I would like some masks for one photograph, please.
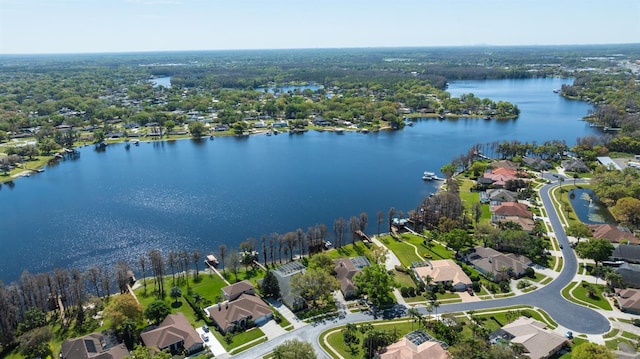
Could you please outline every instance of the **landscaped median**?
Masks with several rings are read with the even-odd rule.
[[[572,302],[595,309],[601,309],[611,311],[612,309],[611,305],[608,299],[603,296],[606,287],[603,285],[599,285],[583,281],[581,282],[572,282],[562,290],[563,297]]]
[[[398,338],[403,336],[416,329],[422,329],[435,338],[441,340],[445,339],[432,328],[435,320],[429,316],[422,316],[422,320],[415,316],[412,317],[392,320],[352,323],[348,324],[356,329],[352,334],[355,339],[350,340],[351,346],[345,342],[345,331],[348,325],[343,325],[328,329],[319,336],[319,344],[332,358],[345,359],[357,359],[362,358],[364,351],[363,345],[366,331],[373,329],[394,332]],[[488,333],[492,332],[522,316],[530,317],[545,324],[553,330],[557,325],[548,314],[539,309],[527,306],[514,306],[514,307],[477,311],[450,313],[444,315],[445,320],[458,324],[459,330],[458,343],[467,338],[471,338],[475,335],[472,331],[473,325],[466,325],[471,318],[478,318],[478,324],[484,327]],[[451,345],[456,343],[446,343]]]

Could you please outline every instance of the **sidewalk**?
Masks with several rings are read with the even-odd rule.
[[[299,320],[293,312],[282,303],[278,301],[272,299],[268,301],[277,311],[293,325],[294,329],[297,329],[308,325],[304,322]]]

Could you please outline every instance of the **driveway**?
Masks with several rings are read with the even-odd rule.
[[[205,332],[202,327],[197,327],[196,332],[202,337],[203,333],[208,340],[205,340],[205,344],[209,349],[214,356],[219,356],[223,354],[227,353],[223,346],[211,332]]]

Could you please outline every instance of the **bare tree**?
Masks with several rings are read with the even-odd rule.
[[[189,280],[188,276],[190,268],[189,267],[191,257],[190,256],[186,250],[182,250],[179,254],[179,259],[181,263],[182,269],[181,273],[183,273],[187,288],[187,291],[189,291]]]
[[[366,212],[362,212],[360,215],[359,227],[362,232],[365,233],[368,222],[368,216]]]
[[[358,218],[359,217],[352,216],[349,221],[350,225],[351,234],[352,242],[351,242],[354,247],[357,239],[357,231],[359,230],[360,226],[360,222]]]
[[[378,225],[377,232],[379,236],[380,234],[380,226],[381,224],[384,220],[384,215],[382,211],[378,211],[377,214],[377,227]]]
[[[146,294],[147,287],[146,284],[146,275],[147,259],[144,255],[140,255],[138,259],[138,264],[142,272],[143,281],[144,293]]]
[[[286,243],[290,258],[290,261],[294,260],[293,259],[293,253],[297,238],[296,232],[288,232],[284,235],[284,239]]]
[[[154,277],[155,284],[157,292],[159,298],[164,298],[165,293],[164,286],[164,282],[163,278],[165,273],[165,265],[163,256],[161,252],[156,249],[152,249],[148,254],[152,269]]]
[[[334,221],[334,226],[333,226],[335,242],[335,247],[338,248],[342,247],[344,243],[344,236],[346,229],[346,222],[344,218],[340,217]]]
[[[199,251],[198,250],[194,250],[191,255],[195,266],[194,280],[197,280],[199,277],[199,270],[198,263],[199,263],[201,259],[201,255]]]
[[[240,270],[242,257],[238,249],[232,249],[228,255],[227,258],[227,265],[231,270],[235,277],[235,282],[238,282],[238,274],[239,270]]]
[[[396,211],[394,207],[391,207],[388,213],[388,218],[389,230],[391,230],[391,227],[393,223],[393,219],[396,213]]]
[[[270,234],[269,239],[269,249],[271,265],[273,266],[275,261],[275,257],[274,253],[275,251],[275,247],[279,237],[279,233],[274,232]]]
[[[129,281],[129,275],[130,267],[124,260],[120,260],[116,263],[114,272],[116,280],[120,293],[126,293],[128,290],[127,285]]]
[[[227,246],[225,244],[221,244],[219,247],[220,260],[219,262],[222,266],[223,273],[225,273],[225,262],[226,264],[225,258],[227,250]]]
[[[263,258],[264,265],[267,266],[267,248],[266,246],[267,238],[265,234],[261,235],[262,250]]]

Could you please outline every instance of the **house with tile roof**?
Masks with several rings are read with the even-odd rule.
[[[486,275],[490,273],[496,281],[509,279],[505,277],[519,277],[525,274],[526,269],[533,263],[528,257],[512,253],[505,254],[491,248],[476,246],[466,254],[466,260],[481,273]]]
[[[629,313],[634,314],[640,314],[640,290],[636,289],[628,289],[615,289],[615,297],[618,303],[621,311]]]
[[[610,224],[590,224],[587,226],[591,229],[593,238],[598,238],[605,239],[613,243],[621,243],[626,242],[632,244],[640,244],[640,239],[635,236],[634,234],[629,231],[625,231],[617,226]]]
[[[273,317],[273,313],[270,306],[259,297],[251,294],[244,293],[232,301],[225,301],[205,308],[205,310],[223,334],[229,331],[233,331],[236,327],[241,328],[246,328],[249,322],[252,321],[257,325],[263,324]]]
[[[472,283],[470,279],[458,265],[452,259],[444,259],[442,260],[435,260],[423,263],[424,265],[414,266],[413,270],[417,278],[418,278],[426,285],[426,279],[429,275],[432,284],[438,284],[442,283],[444,285],[449,284],[457,291],[463,291],[470,287]]]
[[[356,294],[356,289],[355,284],[353,281],[354,276],[358,273],[365,267],[371,265],[366,257],[360,256],[360,257],[336,259],[334,269],[336,273],[336,277],[340,282],[340,290],[345,298],[353,298]]]
[[[193,354],[202,350],[204,343],[194,328],[183,314],[179,312],[167,316],[157,327],[144,331],[140,335],[142,340],[147,347],[156,348],[160,350],[167,350],[172,353],[179,353],[184,350],[188,354]]]
[[[244,280],[222,288],[223,297],[228,301],[232,301],[236,299],[242,294],[246,294],[255,295],[255,288],[248,280]]]
[[[514,344],[520,344],[524,348],[526,356],[532,359],[539,359],[548,358],[561,350],[566,344],[565,338],[546,328],[545,324],[531,318],[521,317],[514,321],[504,326],[500,329],[490,334],[489,338],[491,343],[506,342]]]
[[[435,340],[421,330],[417,330],[408,334],[386,348],[384,352],[379,355],[379,359],[447,359],[452,358],[451,354],[443,347],[443,343]]]
[[[521,203],[515,202],[505,202],[495,206],[491,207],[492,214],[496,219],[500,219],[500,217],[504,217],[513,216],[524,218],[533,218],[533,214],[529,210],[527,205]]]
[[[62,343],[61,351],[60,353],[61,359],[121,359],[129,357],[131,356],[125,345],[120,343],[116,343],[113,345],[109,345],[105,337],[102,333],[92,333],[85,336],[67,340]]]

